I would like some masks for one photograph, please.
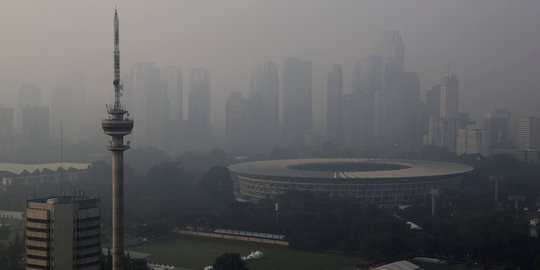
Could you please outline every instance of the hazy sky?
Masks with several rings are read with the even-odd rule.
[[[334,62],[343,65],[345,76],[345,86],[350,88],[352,71],[355,61],[373,53],[379,30],[399,29],[404,39],[406,51],[406,69],[420,72],[422,91],[430,88],[449,67],[461,80],[461,111],[471,111],[475,116],[498,107],[506,107],[515,115],[540,115],[540,0],[413,0],[375,1],[353,0],[222,0],[123,0],[119,1],[61,0],[50,1],[28,0],[2,1],[0,11],[0,104],[14,104],[14,92],[22,82],[38,83],[46,94],[69,69],[85,69],[88,76],[87,96],[104,103],[112,92],[112,20],[114,5],[118,5],[120,15],[122,66],[124,73],[135,62],[155,62],[159,65],[178,65],[186,71],[195,67],[203,67],[210,70],[212,78],[212,114],[218,130],[222,126],[224,99],[232,91],[248,92],[251,67],[258,61],[274,61],[279,65],[281,78],[283,60],[290,55],[313,61],[315,116],[319,130],[324,124],[324,100],[327,74]],[[185,81],[185,93],[189,90]]]

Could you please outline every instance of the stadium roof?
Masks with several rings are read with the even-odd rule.
[[[20,175],[24,173],[33,173],[37,171],[40,173],[46,170],[56,172],[61,167],[60,163],[36,164],[29,164],[7,163],[0,163],[0,172],[8,172],[13,174]],[[72,169],[83,170],[87,169],[91,165],[87,163],[63,163],[62,169],[65,171]]]
[[[300,159],[278,160],[262,161],[243,163],[228,166],[232,173],[264,176],[279,177],[341,179],[382,179],[420,177],[432,177],[458,175],[473,171],[472,167],[466,165],[455,163],[414,160],[380,159],[346,159]]]

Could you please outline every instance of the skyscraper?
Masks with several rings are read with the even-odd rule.
[[[22,84],[17,93],[17,105],[14,116],[15,118],[14,132],[20,133],[22,129],[22,112],[23,108],[29,107],[33,107],[37,106],[38,107],[43,105],[42,100],[42,94],[41,90],[37,85],[33,84]]]
[[[123,152],[129,149],[129,142],[125,145],[123,138],[130,133],[133,128],[134,124],[133,120],[125,116],[128,112],[123,106],[120,101],[122,86],[120,79],[120,61],[119,38],[119,21],[117,12],[115,8],[114,21],[114,77],[113,81],[114,89],[114,104],[108,106],[108,118],[102,120],[102,127],[105,133],[111,137],[107,148],[112,152],[112,244],[113,270],[124,270],[124,186],[124,169]]]
[[[37,106],[31,107],[26,107],[22,109],[22,127],[21,136],[25,147],[37,148],[46,146],[49,142],[50,131],[49,128],[49,108]]]
[[[421,116],[420,86],[420,79],[417,72],[404,71],[402,90],[404,94],[403,104],[404,103],[402,118],[403,120],[403,130],[401,144],[414,149],[421,146],[423,132],[421,132],[422,128],[421,122],[419,120]]]
[[[291,145],[302,146],[305,133],[312,128],[312,63],[298,58],[288,58],[284,64],[283,89],[283,128],[284,140],[286,144]]]
[[[277,142],[277,138],[279,135],[279,85],[278,70],[276,64],[272,62],[264,62],[256,65],[253,70],[251,77],[250,92],[248,97],[248,101],[253,109],[250,113],[252,129],[255,133],[251,136],[257,138],[259,146],[260,150],[269,150],[267,148],[274,146]]]
[[[211,138],[211,133],[212,131],[210,117],[210,74],[208,70],[200,68],[191,70],[191,90],[188,99],[188,111],[189,141],[197,148],[205,147],[209,142]]]
[[[264,107],[260,108],[267,117],[263,120],[265,124],[277,130],[279,123],[279,83],[278,70],[276,64],[273,62],[258,63],[253,70],[251,77],[251,85],[250,94],[260,93]]]
[[[439,118],[440,116],[441,100],[441,86],[442,85],[438,84],[426,91],[426,109],[428,117],[433,117]]]
[[[13,145],[13,108],[1,107],[0,105],[0,151],[5,153],[12,149]]]
[[[383,148],[396,147],[400,146],[403,140],[402,136],[406,127],[405,122],[405,114],[404,91],[376,91],[374,98],[374,131],[375,143],[378,147]]]
[[[172,66],[162,68],[161,73],[162,80],[166,83],[166,91],[167,99],[166,103],[167,111],[167,121],[172,124],[176,126],[180,126],[182,122],[183,118],[183,77],[181,68]]]
[[[384,84],[384,60],[382,56],[371,55],[367,58],[357,62],[354,68],[353,77],[353,92],[371,93],[372,94],[377,91],[382,91]]]
[[[62,125],[64,136],[68,137],[85,136],[81,131],[82,125],[89,123],[90,119],[85,119],[87,114],[87,105],[85,95],[86,76],[84,70],[72,70],[67,72],[62,79],[51,92],[51,104],[50,108],[51,118],[51,130],[59,130]]]
[[[401,85],[405,68],[405,49],[403,41],[399,31],[393,30],[386,31],[381,31],[379,35],[379,42],[378,47],[379,55],[384,58],[384,86],[385,90],[400,90]]]
[[[101,242],[100,201],[93,198],[66,196],[51,198],[27,200],[26,217],[25,261],[27,270],[48,269],[68,270],[73,269],[96,270],[100,269]]]
[[[163,136],[165,119],[167,107],[165,104],[167,100],[165,83],[161,80],[160,71],[154,63],[136,63],[131,72],[132,84],[131,82],[132,89],[128,89],[133,93],[128,93],[127,100],[133,103],[133,108],[132,113],[138,120],[139,125],[134,131],[133,140],[139,145],[145,145],[162,146],[158,144],[163,143]]]
[[[226,102],[226,134],[227,148],[232,150],[241,151],[245,151],[248,145],[245,140],[247,136],[245,136],[248,131],[248,127],[246,101],[242,94],[238,92],[233,92],[227,97]]]
[[[540,149],[540,118],[534,117],[520,117],[516,119],[515,128],[515,132],[514,145],[517,149],[538,150]]]
[[[457,137],[456,155],[467,154],[479,154],[485,156],[489,156],[489,139],[488,132],[483,129],[459,129]]]
[[[484,114],[484,127],[487,131],[489,136],[489,145],[490,149],[495,149],[510,148],[510,133],[511,115],[507,110],[503,109],[496,109],[495,111],[488,113]]]
[[[160,144],[163,150],[170,152],[172,151],[176,153],[180,148],[181,142],[183,138],[182,133],[184,123],[183,120],[183,76],[181,68],[173,66],[169,66],[161,69],[161,78],[164,84],[166,90],[165,93],[164,110],[165,114],[163,123],[164,127],[163,134],[164,138]],[[164,142],[168,142],[166,146]]]
[[[336,145],[342,143],[343,131],[342,125],[343,119],[342,105],[343,95],[343,70],[340,65],[334,64],[331,71],[328,73],[327,80],[327,115],[326,113],[327,139],[328,141]]]
[[[368,149],[373,147],[373,108],[373,95],[368,93],[355,92],[357,93],[343,94],[341,106],[342,107],[341,140],[341,146],[359,149]]]
[[[441,80],[440,103],[440,117],[444,119],[453,119],[457,118],[459,111],[459,81],[456,75],[451,73],[443,75]]]

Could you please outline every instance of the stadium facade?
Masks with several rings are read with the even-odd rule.
[[[430,161],[382,159],[291,159],[289,160],[277,160],[250,162],[232,165],[228,167],[235,182],[239,196],[244,199],[255,200],[272,197],[290,190],[304,190],[325,193],[332,196],[345,197],[351,197],[384,207],[408,204],[412,202],[417,198],[428,196],[432,190],[456,189],[463,175],[473,170],[472,167],[462,164]]]

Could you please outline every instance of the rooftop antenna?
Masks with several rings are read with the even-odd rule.
[[[64,196],[63,181],[63,124],[61,124],[60,127],[60,181],[61,195]]]

